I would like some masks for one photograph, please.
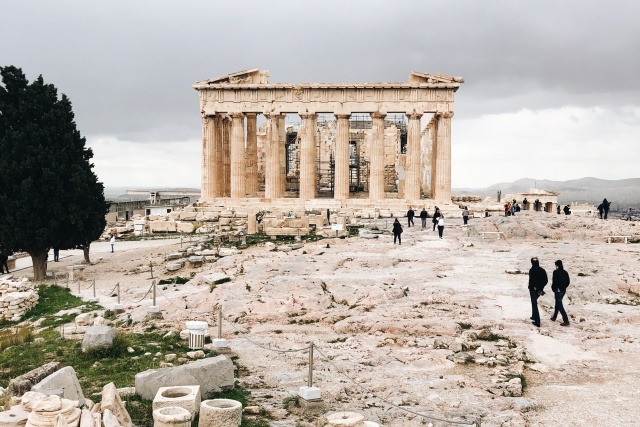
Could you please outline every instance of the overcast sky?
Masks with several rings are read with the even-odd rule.
[[[376,1],[172,1],[2,0],[0,18],[0,65],[20,66],[31,80],[40,74],[71,98],[78,127],[94,152],[95,171],[106,186],[200,186],[201,123],[198,94],[191,86],[196,81],[254,67],[270,70],[270,82],[404,82],[412,70],[464,77],[465,82],[456,94],[452,134],[452,181],[454,187],[480,187],[521,178],[564,180],[591,176],[605,179],[640,178],[640,1],[630,0]]]

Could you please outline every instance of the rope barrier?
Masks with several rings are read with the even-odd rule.
[[[194,314],[205,315],[210,315],[213,313],[209,312],[201,312],[199,311],[186,309],[179,306],[172,302],[166,295],[161,287],[159,288],[160,292],[167,302],[173,306],[190,314],[190,315],[196,313]]]
[[[352,377],[347,374],[325,355],[316,344],[315,348],[321,356],[343,376],[351,381],[356,386],[366,393],[371,395],[381,402],[387,405],[408,413],[425,418],[429,420],[457,425],[475,427],[477,424],[468,422],[449,420],[440,418],[423,414],[394,404],[383,399],[373,392],[360,384]]]
[[[293,349],[283,349],[275,348],[258,343],[245,336],[242,337],[242,338],[257,346],[266,350],[282,353],[289,353],[307,351],[309,350],[310,346],[307,346],[303,348]],[[231,325],[234,330],[239,333],[246,334],[246,332],[239,330],[241,329],[236,328],[234,324],[228,320],[224,319],[227,323]]]
[[[85,287],[81,288],[84,289],[88,289],[92,287],[93,285],[93,283],[92,282],[88,282],[90,283]]]
[[[136,304],[142,301],[148,296],[151,291],[153,287],[153,283],[149,288],[146,294],[139,300],[134,302],[130,302],[129,304]],[[126,304],[126,301],[125,302]]]
[[[118,286],[118,284],[116,284],[112,290],[111,292],[107,293],[106,294],[102,292],[99,288],[97,288],[100,293],[105,296],[110,297]]]

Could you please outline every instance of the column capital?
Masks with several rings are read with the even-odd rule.
[[[253,118],[257,117],[257,113],[248,112],[243,114],[248,118]]]
[[[423,115],[422,113],[412,112],[410,113],[406,113],[406,116],[411,120],[419,120]]]
[[[435,117],[438,119],[442,118],[447,119],[449,119],[453,117],[454,116],[454,112],[452,111],[448,112],[436,112],[434,116]]]
[[[301,119],[314,119],[318,116],[317,115],[316,113],[298,113]]]
[[[228,114],[230,115],[232,119],[244,119],[244,114],[239,112],[236,112]]]
[[[276,119],[283,115],[277,112],[264,112],[263,115],[264,115],[266,119]]]
[[[348,120],[350,118],[351,114],[335,114],[335,117],[338,119],[346,119]]]
[[[369,114],[372,119],[385,119],[387,115],[387,113],[379,112],[373,112]]]

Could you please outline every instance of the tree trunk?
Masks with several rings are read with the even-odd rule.
[[[91,264],[89,253],[90,249],[90,242],[89,244],[82,246],[83,253],[84,255],[84,259],[87,264]]]
[[[34,253],[30,253],[32,260],[33,269],[34,275],[34,281],[39,281],[44,279],[46,275],[47,268],[47,264],[48,250]]]

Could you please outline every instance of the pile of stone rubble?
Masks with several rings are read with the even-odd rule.
[[[8,278],[0,279],[0,320],[4,320],[19,321],[22,316],[37,304],[38,300],[38,294],[34,284],[27,279],[14,280],[10,277]]]

